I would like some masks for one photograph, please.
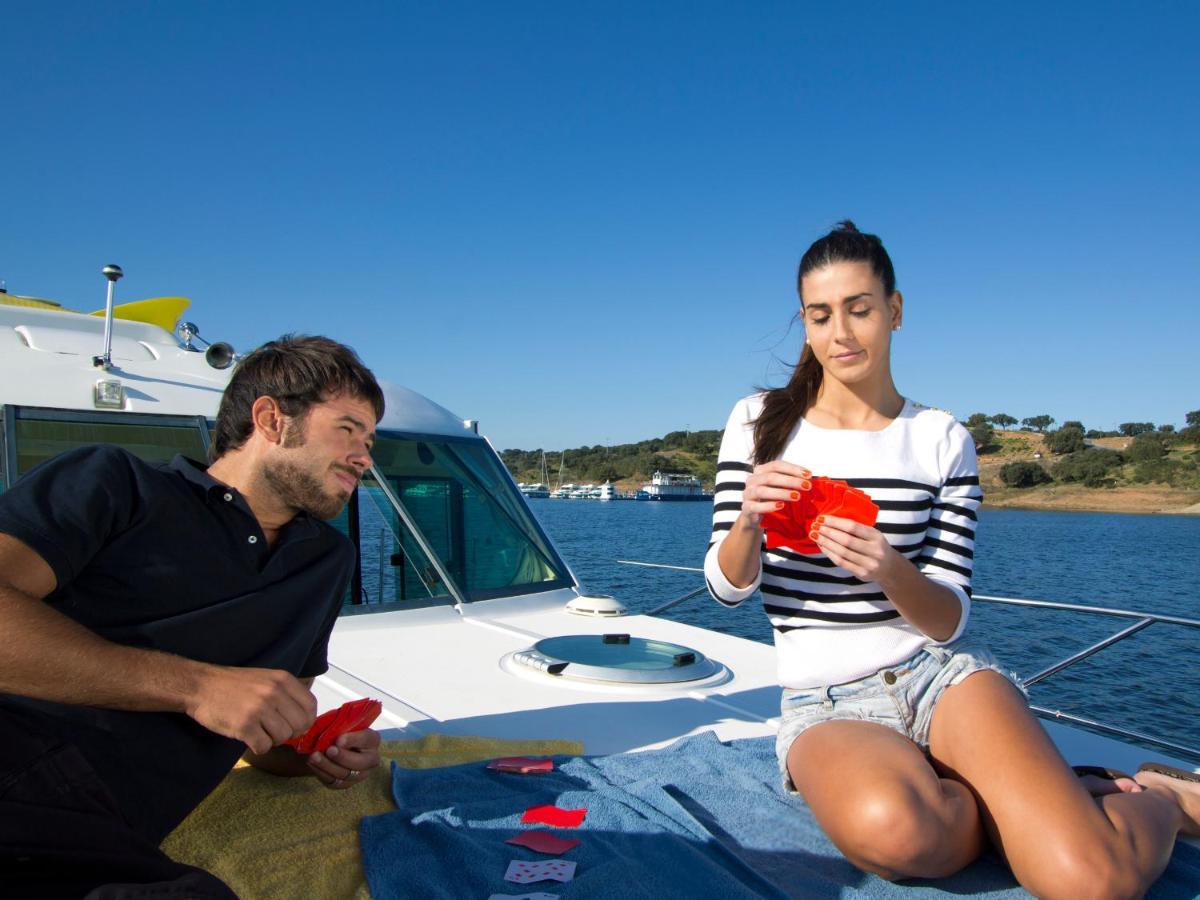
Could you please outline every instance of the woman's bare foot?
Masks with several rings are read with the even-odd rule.
[[[1180,808],[1183,819],[1180,833],[1191,836],[1200,836],[1200,774],[1159,764],[1146,764],[1154,768],[1140,768],[1135,778],[1138,783],[1149,789],[1165,790],[1171,794]]]

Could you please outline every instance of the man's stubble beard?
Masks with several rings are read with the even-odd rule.
[[[349,493],[343,495],[331,492],[325,488],[321,480],[295,463],[288,461],[278,461],[264,466],[263,479],[282,503],[291,508],[300,509],[317,518],[330,521],[341,512],[349,498]],[[302,422],[291,421],[285,429],[280,446],[285,449],[295,449],[306,445],[306,433]]]

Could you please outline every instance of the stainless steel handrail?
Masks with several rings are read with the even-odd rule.
[[[1005,605],[1034,607],[1136,619],[1135,623],[1053,664],[1021,682],[1027,687],[1045,680],[1072,665],[1090,657],[1156,623],[1200,628],[1200,620],[1177,616],[1107,607],[1100,607],[1023,598],[1011,598],[992,595],[974,594],[973,599]],[[1148,743],[1178,753],[1200,758],[1200,749],[1192,747],[1056,710],[1030,704],[1031,710],[1043,718],[1070,722],[1116,736]],[[702,568],[690,567],[617,559],[618,563],[654,568],[702,573]],[[647,615],[654,615],[707,592],[705,586],[652,609]]]

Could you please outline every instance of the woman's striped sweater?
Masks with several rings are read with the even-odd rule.
[[[762,551],[760,574],[748,587],[734,588],[721,570],[717,560],[719,546],[740,513],[744,484],[753,467],[753,423],[761,410],[762,394],[743,399],[735,406],[725,430],[719,456],[711,542],[704,563],[710,593],[723,605],[735,607],[761,588],[764,609],[774,629],[780,683],[786,687],[803,688],[852,681],[909,658],[933,640],[903,619],[875,582],[864,583],[822,555],[806,556],[782,548]],[[962,619],[949,641],[960,637],[968,619],[977,510],[982,497],[973,442],[966,430],[947,413],[906,401],[900,415],[880,432],[820,428],[802,419],[779,458],[808,468],[814,474],[843,480],[867,493],[880,508],[877,526],[892,546],[930,578],[954,591],[962,603]]]

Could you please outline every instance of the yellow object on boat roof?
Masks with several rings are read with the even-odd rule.
[[[115,319],[141,322],[157,326],[169,332],[173,332],[184,311],[191,305],[190,299],[185,297],[158,297],[115,305],[113,314]],[[0,293],[0,305],[42,309],[75,314],[84,314],[79,311],[67,308],[56,302],[47,299]],[[103,317],[106,311],[101,309],[88,314],[92,316]]]
[[[66,311],[59,303],[41,298],[13,295],[5,293],[0,293],[0,305]]]
[[[159,297],[115,305],[113,314],[114,318],[151,324],[172,332],[183,313],[191,304],[190,298],[182,297]],[[106,311],[102,309],[89,314],[93,316],[103,317]]]

